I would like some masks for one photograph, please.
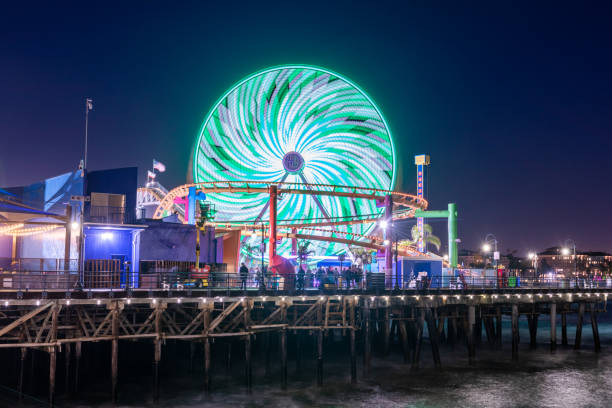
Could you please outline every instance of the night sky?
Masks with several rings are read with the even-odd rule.
[[[316,64],[345,75],[366,90],[382,110],[393,132],[402,165],[399,188],[415,192],[414,154],[431,154],[430,197],[431,209],[445,209],[448,202],[458,203],[460,247],[477,248],[487,232],[495,234],[504,250],[518,250],[518,255],[573,239],[579,249],[612,250],[612,12],[605,2],[562,6],[559,2],[385,2],[380,0],[361,4],[357,2],[244,3],[227,1],[186,3],[120,2],[41,3],[17,2],[3,5],[0,19],[0,186],[22,185],[75,169],[82,155],[84,124],[84,97],[94,98],[94,110],[90,115],[90,170],[138,165],[142,181],[153,157],[165,163],[168,169],[158,180],[168,187],[184,183],[194,138],[206,113],[225,90],[246,75],[269,66],[290,63]],[[445,237],[445,223],[435,223],[434,232]]]

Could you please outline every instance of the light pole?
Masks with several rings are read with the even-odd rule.
[[[570,250],[569,247],[571,246],[573,253],[574,269],[574,273],[576,286],[577,288],[579,284],[577,271],[576,250],[576,246],[575,242],[571,239],[567,239],[565,242],[564,246],[561,250],[561,254],[564,256],[568,256],[570,254]]]
[[[537,274],[538,260],[538,256],[536,252],[531,252],[528,254],[528,258],[533,261],[532,262],[534,270],[534,274],[533,279],[536,280],[534,279],[538,276]]]
[[[497,278],[496,281],[499,288],[499,278],[497,268],[499,256],[498,247],[498,241],[493,234],[487,234],[485,238],[482,246],[482,250],[485,254],[491,251],[492,247],[490,246],[493,245],[493,260],[495,272]]]

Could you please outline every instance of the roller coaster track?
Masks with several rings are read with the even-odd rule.
[[[195,187],[205,193],[241,193],[268,194],[270,185],[278,185],[278,194],[301,194],[356,198],[370,200],[383,200],[386,195],[391,195],[394,206],[405,210],[409,213],[406,217],[413,216],[416,209],[427,209],[427,201],[414,195],[400,192],[374,188],[320,184],[314,184],[281,182],[238,181],[234,182],[220,181],[181,185],[169,191],[161,201],[154,214],[154,219],[161,219],[165,211],[169,211],[174,204],[174,198],[187,196],[190,187]]]
[[[276,182],[238,181],[234,182],[220,181],[211,182],[187,184],[176,187],[163,196],[157,189],[144,187],[139,189],[143,194],[149,192],[160,201],[154,215],[153,219],[159,219],[163,217],[164,213],[178,207],[174,202],[175,198],[188,195],[190,187],[195,187],[205,193],[239,193],[268,194],[270,185],[278,185],[278,194],[295,194],[322,195],[336,197],[345,197],[372,200],[384,200],[385,196],[390,195],[394,205],[393,219],[413,218],[415,209],[427,209],[427,201],[411,194],[381,189],[361,187],[287,182]],[[381,250],[385,248],[382,239],[378,237],[321,228],[343,225],[374,223],[380,218],[374,214],[366,218],[332,221],[279,223],[277,228],[287,231],[277,233],[278,238],[301,239],[340,243],[368,248],[376,250]],[[242,222],[208,222],[207,225],[214,225],[218,232],[226,232],[240,230],[243,235],[261,235],[261,226],[247,221]],[[416,256],[421,255],[413,245],[403,245],[398,248],[398,256]],[[313,234],[294,233],[290,231],[295,228],[310,230]],[[347,238],[315,234],[321,232],[333,235],[343,235]],[[184,220],[181,212],[176,211],[181,221]]]

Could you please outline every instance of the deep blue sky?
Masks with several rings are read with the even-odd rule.
[[[142,179],[153,157],[165,163],[169,169],[159,180],[168,187],[184,183],[193,139],[207,111],[225,90],[242,77],[267,66],[289,63],[305,63],[327,67],[355,81],[373,97],[388,120],[404,164],[400,188],[415,191],[413,154],[431,154],[430,199],[433,208],[444,208],[449,201],[457,202],[460,214],[459,234],[465,247],[477,247],[487,233],[495,233],[502,247],[519,251],[556,245],[571,237],[583,249],[612,250],[612,13],[606,2],[562,5],[558,2],[387,2],[379,0],[361,4],[357,2],[230,2],[140,2],[47,2],[4,5],[0,18],[0,186],[20,185],[74,169],[81,159],[85,96],[95,99],[90,121],[90,169],[138,165]],[[444,224],[435,223],[436,233],[445,236]]]

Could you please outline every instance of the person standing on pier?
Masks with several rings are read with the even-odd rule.
[[[249,274],[249,270],[243,261],[239,270],[239,271],[241,282],[241,288],[239,289],[243,289],[246,290],[247,280]]]

